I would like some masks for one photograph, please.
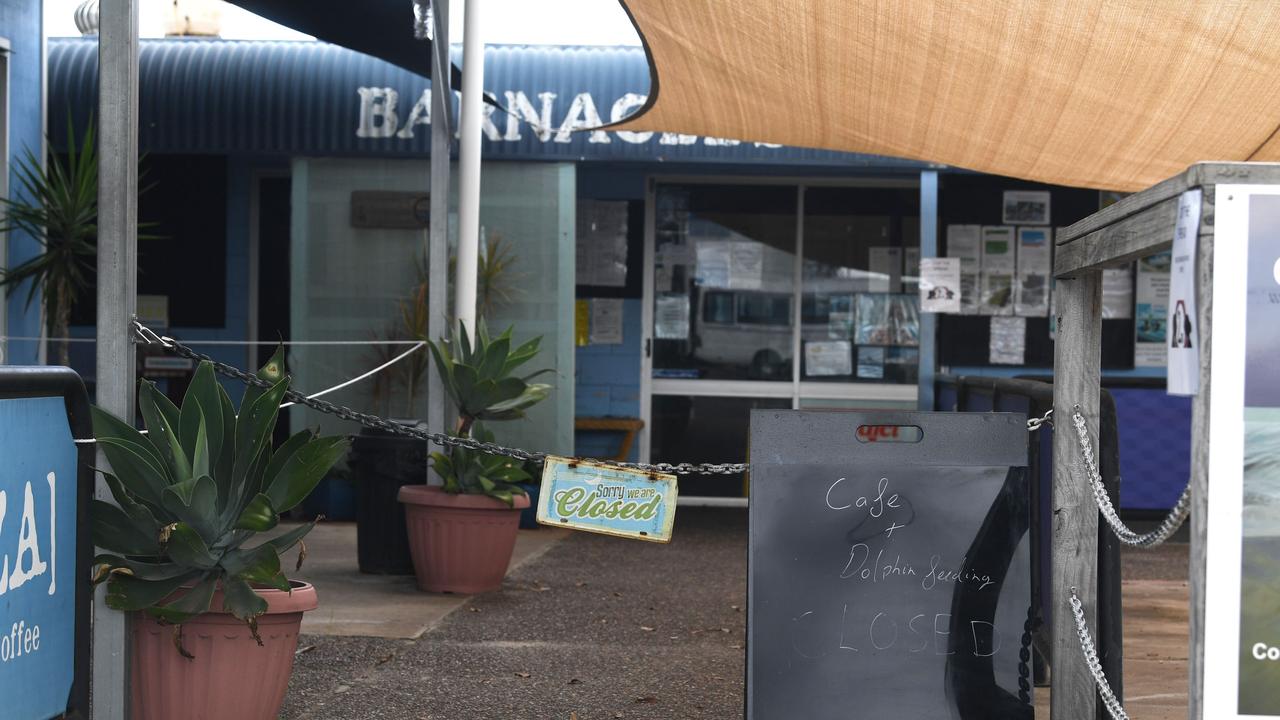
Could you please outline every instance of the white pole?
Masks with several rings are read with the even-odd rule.
[[[99,105],[98,244],[96,396],[97,405],[130,423],[134,419],[135,355],[130,324],[136,309],[138,122],[138,0],[103,0],[100,15],[99,58]],[[128,716],[129,681],[128,623],[124,613],[106,608],[102,591],[96,593],[93,608],[92,717],[96,720],[122,720]],[[95,497],[111,502],[110,490],[100,478],[95,489]],[[98,464],[107,467],[99,450]]]
[[[433,0],[433,30],[430,181],[430,211],[428,247],[429,280],[428,285],[428,338],[437,342],[450,332],[447,309],[449,196],[451,177],[451,151],[453,136],[450,48],[448,38],[449,0]],[[434,431],[444,430],[446,397],[442,380],[434,367],[427,370],[427,425]],[[423,468],[428,476],[428,483],[438,483],[437,476]],[[444,446],[433,446],[433,450],[444,451]]]
[[[474,334],[479,235],[479,216],[481,165],[482,114],[484,78],[484,52],[481,23],[482,0],[466,0],[464,12],[464,47],[460,131],[459,204],[459,227],[455,287],[455,312],[458,320],[467,330],[469,335]]]

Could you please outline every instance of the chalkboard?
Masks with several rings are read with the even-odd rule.
[[[1032,718],[1027,622],[1031,599],[1026,417],[1009,413],[848,412],[758,410],[751,414],[747,698],[748,720],[791,718],[929,719]]]

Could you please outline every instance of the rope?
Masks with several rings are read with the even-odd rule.
[[[1098,693],[1112,720],[1130,720],[1122,705],[1113,692],[1102,669],[1093,640],[1090,634],[1086,623],[1083,606],[1077,595],[1076,588],[1071,587],[1069,600],[1084,659],[1095,681]]]
[[[387,368],[421,349],[427,343],[420,342],[401,354],[361,375],[329,388],[307,396],[307,399],[314,399],[341,389],[361,381]],[[281,410],[297,403],[291,402],[281,404]]]
[[[1163,543],[1179,529],[1189,514],[1191,494],[1191,486],[1189,481],[1175,506],[1155,530],[1144,534],[1136,533],[1126,526],[1118,515],[1103,484],[1102,477],[1097,465],[1088,433],[1087,425],[1078,405],[1075,405],[1072,417],[1078,436],[1080,449],[1086,465],[1088,477],[1096,503],[1102,516],[1121,542],[1134,547],[1150,548]]]

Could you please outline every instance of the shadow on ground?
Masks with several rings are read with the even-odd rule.
[[[747,523],[745,510],[681,508],[669,546],[576,532],[509,576],[501,592],[476,597],[416,641],[303,635],[299,648],[311,648],[298,657],[282,717],[293,719],[552,719],[563,720],[703,718],[729,720],[743,717],[744,639]]]

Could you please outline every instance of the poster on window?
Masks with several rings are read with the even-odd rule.
[[[1135,288],[1135,367],[1162,367],[1166,365],[1168,350],[1166,339],[1166,328],[1169,298],[1171,253],[1166,251],[1138,260],[1137,265]]]
[[[1027,317],[1044,317],[1049,311],[1049,280],[1052,270],[1052,237],[1049,228],[1034,228],[1022,227],[1017,229],[1017,277],[1015,289],[1015,315]]]
[[[1280,717],[1280,627],[1276,614],[1280,604],[1280,375],[1275,370],[1280,351],[1280,186],[1218,186],[1213,263],[1212,389],[1209,400],[1209,463],[1207,545],[1212,562],[1206,564],[1204,650],[1204,717],[1226,719]]]
[[[627,275],[627,237],[628,211],[626,201],[612,202],[580,200],[577,205],[576,233],[576,284],[603,287],[625,287]]]
[[[1012,315],[1014,310],[1013,296],[1016,268],[1016,252],[1014,228],[1006,226],[983,226],[981,246],[981,271],[979,309],[982,315]]]
[[[961,303],[960,314],[978,314],[979,283],[981,264],[981,225],[947,225],[947,257],[960,259],[960,287],[959,292]]]

